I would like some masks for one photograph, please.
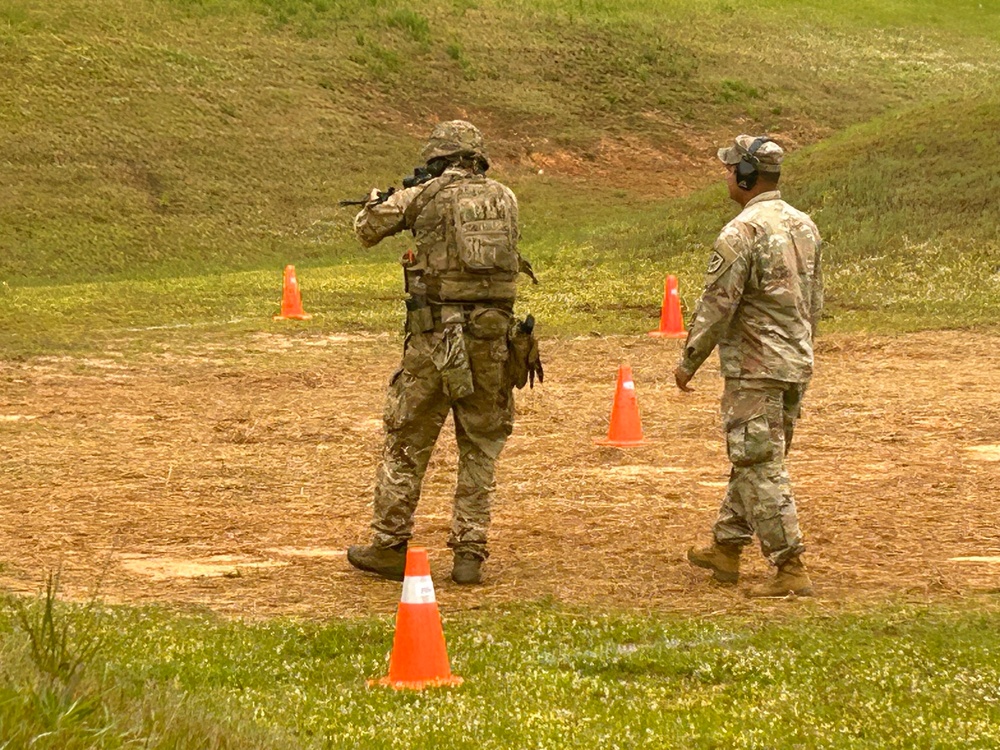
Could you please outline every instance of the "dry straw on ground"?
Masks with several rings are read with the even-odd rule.
[[[257,335],[241,341],[140,358],[45,359],[0,364],[2,587],[36,591],[46,571],[62,565],[64,590],[84,596],[99,578],[107,600],[202,605],[227,615],[255,617],[283,614],[311,617],[392,613],[400,586],[352,571],[342,553],[348,544],[366,540],[372,484],[381,444],[380,416],[385,382],[397,363],[399,342],[391,337]],[[736,590],[715,587],[683,561],[686,546],[706,540],[728,472],[717,417],[720,382],[712,368],[696,377],[694,394],[681,394],[671,384],[678,343],[619,337],[545,341],[546,385],[518,393],[518,423],[500,464],[487,583],[465,590],[450,583],[446,542],[455,469],[453,433],[446,427],[427,476],[414,541],[429,547],[439,601],[450,610],[546,597],[570,603],[708,613],[752,608]],[[1000,389],[1000,337],[988,334],[928,333],[897,337],[833,336],[824,339],[790,464],[809,550],[807,558],[824,601],[852,603],[904,595],[947,596],[1000,588]],[[632,363],[648,446],[626,450],[594,446],[593,439],[606,431],[616,367],[622,360]],[[748,583],[769,573],[756,550],[749,550],[746,569]]]

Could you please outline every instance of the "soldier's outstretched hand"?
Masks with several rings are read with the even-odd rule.
[[[685,392],[691,392],[695,389],[689,386],[689,382],[693,376],[681,367],[679,365],[674,372],[675,381],[678,388]]]

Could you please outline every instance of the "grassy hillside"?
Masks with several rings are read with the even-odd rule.
[[[814,215],[825,236],[828,306],[824,330],[896,330],[995,324],[1000,288],[1000,211],[995,200],[1000,182],[988,157],[1000,122],[1000,98],[981,96],[923,106],[858,126],[793,156],[786,170],[785,196]],[[720,185],[668,202],[641,200],[619,190],[609,203],[592,194],[567,191],[548,178],[523,182],[520,192],[525,207],[524,250],[539,270],[541,286],[523,285],[523,306],[542,320],[545,333],[641,333],[656,324],[664,273],[679,274],[684,305],[690,310],[697,297],[708,247],[719,228],[736,210]],[[173,332],[183,338],[205,330],[247,331],[287,326],[269,322],[280,298],[280,261],[267,269],[168,276],[162,271],[147,278],[98,280],[50,286],[6,284],[0,288],[0,348],[11,355],[72,348],[148,346],[140,340]],[[318,265],[299,266],[307,307],[317,317],[301,327],[322,330],[397,330],[400,324],[400,279],[395,259],[406,246],[406,239],[395,239],[370,252],[346,243]]]
[[[516,187],[523,205],[525,249],[545,282],[526,294],[554,332],[642,331],[655,319],[663,273],[680,273],[685,303],[696,299],[705,247],[732,211],[719,187],[713,148],[739,131],[771,131],[790,148],[787,195],[816,216],[829,241],[833,326],[951,326],[990,320],[983,302],[996,292],[996,201],[987,200],[996,181],[982,154],[998,120],[997,72],[1000,67],[1000,8],[976,2],[813,2],[809,0],[572,2],[252,0],[8,0],[0,12],[0,217],[0,336],[8,353],[88,344],[128,328],[250,319],[258,328],[274,309],[281,265],[297,263],[318,327],[396,329],[399,288],[394,260],[404,241],[361,254],[350,233],[351,212],[335,208],[336,199],[396,181],[413,167],[421,140],[438,118],[465,116],[480,124],[490,141],[498,176]]]

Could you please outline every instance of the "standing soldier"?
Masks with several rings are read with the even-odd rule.
[[[449,411],[453,413],[458,450],[458,474],[449,544],[454,553],[453,580],[461,584],[480,583],[486,551],[496,461],[512,429],[514,412],[513,388],[543,375],[530,317],[519,324],[513,317],[517,275],[522,271],[534,277],[518,250],[518,204],[511,189],[484,176],[489,164],[480,130],[464,120],[438,123],[423,151],[426,167],[416,170],[410,186],[387,194],[374,190],[354,221],[355,233],[366,248],[407,229],[414,235],[416,248],[402,258],[407,299],[406,335],[401,366],[390,379],[384,416],[386,434],[383,457],[376,479],[371,545],[349,547],[348,559],[354,567],[394,580],[403,580],[407,547],[423,479],[433,447]]]
[[[729,196],[744,209],[721,231],[708,264],[706,284],[674,379],[682,391],[691,391],[688,382],[718,344],[725,385],[721,404],[728,454],[732,467],[727,491],[713,529],[713,544],[707,548],[687,551],[690,564],[711,570],[715,579],[729,584],[738,581],[740,552],[756,533],[764,555],[778,569],[775,578],[750,590],[748,596],[812,595],[813,587],[800,557],[804,551],[789,476],[784,464],[803,397],[813,369],[813,341],[823,302],[819,233],[811,218],[783,201],[777,188],[784,151],[771,138],[739,135],[733,145],[717,152],[728,171]]]

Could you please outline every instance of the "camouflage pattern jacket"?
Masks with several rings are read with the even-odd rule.
[[[779,190],[760,194],[747,203],[743,211],[724,228],[717,239],[708,265],[705,289],[694,314],[680,366],[693,375],[718,344],[722,375],[727,378],[770,379],[788,382],[808,382],[813,372],[813,338],[822,308],[821,237],[810,217],[782,201]]]
[[[518,204],[513,192],[500,183],[461,167],[451,166],[440,176],[418,186],[397,191],[384,202],[367,204],[356,216],[353,228],[364,247],[371,247],[386,237],[408,229],[413,233],[417,252],[403,258],[407,293],[437,301],[513,301],[516,294],[516,278],[523,264],[518,251]]]

